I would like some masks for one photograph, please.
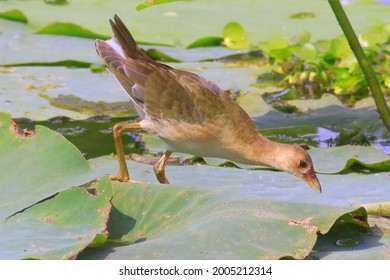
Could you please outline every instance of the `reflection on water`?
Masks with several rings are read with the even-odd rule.
[[[318,142],[318,147],[328,147],[329,145],[329,140],[331,139],[335,139],[340,134],[339,132],[335,132],[325,128],[319,127],[318,126],[317,132],[318,133],[314,135],[313,140]]]

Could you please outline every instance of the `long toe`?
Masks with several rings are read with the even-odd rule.
[[[125,177],[118,175],[111,175],[110,178],[111,181],[127,182],[134,182],[134,181],[127,177]]]

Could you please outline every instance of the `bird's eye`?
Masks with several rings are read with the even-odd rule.
[[[299,161],[299,165],[301,168],[305,168],[307,165],[306,161],[302,160]]]

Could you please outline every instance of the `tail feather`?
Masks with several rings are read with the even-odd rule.
[[[155,62],[147,56],[138,46],[133,37],[118,15],[114,14],[114,20],[113,22],[110,18],[110,24],[115,37],[119,42],[120,46],[121,46],[123,51],[126,56],[135,59],[144,59]]]
[[[146,80],[153,72],[157,72],[161,69],[172,69],[171,67],[154,61],[145,54],[138,46],[131,34],[120,18],[116,14],[110,22],[114,36],[112,39],[105,41],[97,39],[95,42],[96,51],[103,60],[114,75],[117,80],[130,97],[140,117],[144,118],[146,115],[144,103],[144,93]]]
[[[95,45],[97,52],[106,64],[122,87],[128,94],[133,102],[134,106],[138,113],[141,118],[145,117],[143,102],[143,92],[136,89],[136,84],[133,79],[146,80],[142,73],[138,73],[133,70],[132,73],[129,73],[130,69],[124,65],[124,59],[121,54],[118,54],[114,48],[108,43],[104,41],[98,39],[95,41]],[[128,74],[134,75],[131,78],[128,77]]]

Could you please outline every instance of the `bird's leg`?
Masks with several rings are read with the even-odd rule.
[[[157,162],[154,166],[154,171],[156,176],[158,180],[161,184],[169,184],[169,182],[165,175],[165,167],[167,162],[169,158],[172,153],[172,151],[167,150],[164,154]]]
[[[113,130],[113,134],[116,151],[119,164],[119,172],[117,176],[110,176],[110,180],[115,180],[123,182],[128,182],[132,180],[130,180],[127,166],[125,158],[122,140],[122,133],[133,129],[137,129],[141,128],[139,123],[119,123],[114,126]]]

